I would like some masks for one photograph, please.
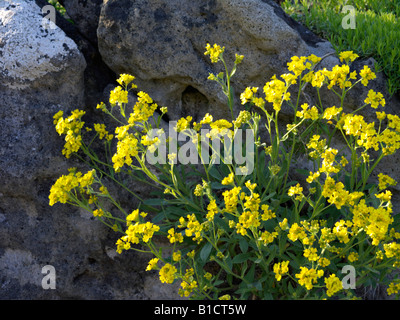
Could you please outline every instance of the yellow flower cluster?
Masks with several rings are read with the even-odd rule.
[[[77,110],[72,111],[70,116],[66,118],[63,117],[63,110],[56,113],[53,118],[57,133],[60,135],[64,134],[66,142],[62,151],[62,153],[66,158],[70,158],[71,154],[78,152],[82,145],[82,141],[81,130],[84,126],[84,122],[80,120],[85,113],[85,112],[77,109]]]
[[[212,48],[209,43],[207,43],[206,48],[206,52],[203,54],[208,55],[209,55],[212,63],[217,63],[220,59],[222,54],[223,54],[225,47],[222,47],[216,44],[214,44]]]
[[[128,122],[130,124],[134,124],[137,122],[144,122],[148,120],[154,113],[158,106],[148,94],[142,91],[140,91],[137,95],[137,101],[134,106],[133,111],[130,115]]]
[[[289,267],[288,269],[289,261],[281,261],[283,262],[276,263],[274,264],[273,269],[273,270],[275,274],[276,280],[279,281],[282,279],[282,275],[284,275],[289,272]]]
[[[70,171],[68,175],[62,175],[55,183],[51,188],[49,198],[49,203],[51,207],[58,202],[62,203],[66,203],[71,200],[71,193],[74,189],[78,188],[80,192],[85,193],[87,188],[93,184],[95,177],[95,170],[91,170],[84,175],[80,172],[76,172],[76,168],[73,168],[68,170]]]
[[[310,106],[306,103],[305,103],[301,105],[302,110],[301,111],[297,111],[296,115],[297,117],[306,119],[317,120],[319,117],[318,109],[314,106],[310,108]]]
[[[167,263],[160,269],[159,274],[160,282],[170,284],[175,280],[175,275],[177,272],[177,271],[176,267],[168,263]]]
[[[121,86],[117,86],[117,87],[113,89],[110,93],[109,101],[112,107],[118,104],[121,106],[122,105],[128,103],[128,91],[124,90]]]
[[[370,104],[372,108],[376,108],[375,109],[380,105],[383,107],[385,106],[386,102],[382,94],[383,93],[378,92],[378,93],[371,89],[372,90],[369,90],[367,97],[364,102],[367,104]]]
[[[212,221],[219,210],[215,200],[211,200],[207,207],[207,213],[206,218],[210,221]]]
[[[331,274],[329,278],[325,278],[324,280],[326,285],[327,291],[327,295],[330,297],[334,295],[336,293],[343,289],[342,281],[334,274]]]
[[[396,294],[399,293],[400,289],[400,284],[399,282],[395,283],[397,282],[391,282],[387,290],[388,295]]]
[[[130,83],[135,79],[135,77],[129,74],[120,74],[119,80],[118,78],[117,81],[120,85],[125,87],[126,89]],[[137,87],[136,85],[132,83],[131,88],[135,88]]]
[[[283,101],[287,101],[290,100],[290,92],[287,92],[288,88],[288,86],[282,81],[277,79],[276,76],[273,76],[271,81],[267,82],[264,87],[263,90],[265,94],[265,97],[266,101],[272,103],[275,111],[279,112],[281,108]]]
[[[224,191],[222,195],[223,195],[224,199],[225,207],[225,211],[229,213],[232,213],[236,211],[238,202],[238,196],[241,190],[241,187],[234,187],[233,189]]]
[[[108,130],[107,132],[105,124],[94,124],[94,128],[95,130],[99,135],[99,139],[102,140],[104,138],[109,141],[113,139],[113,135],[108,133]]]
[[[169,239],[170,243],[178,243],[176,242],[182,243],[183,241],[183,235],[180,233],[176,233],[174,229],[175,228],[172,228],[168,230],[168,234],[167,238]]]
[[[137,222],[134,224],[130,224],[125,232],[126,234],[119,239],[118,239],[116,243],[117,247],[117,252],[121,254],[123,250],[128,250],[131,248],[131,244],[138,244],[142,241],[147,244],[151,239],[153,237],[154,233],[159,231],[160,227],[150,222],[141,223]]]
[[[393,267],[399,268],[400,266],[400,244],[395,242],[391,242],[391,243],[384,244],[385,255],[389,258],[395,258],[395,263],[394,261]],[[399,239],[399,237],[396,238]]]
[[[381,241],[386,239],[390,237],[388,233],[390,224],[394,221],[391,215],[392,211],[390,206],[386,207],[382,207],[376,208],[369,206],[367,206],[364,200],[360,200],[360,203],[352,208],[354,227],[361,229],[362,227],[372,240],[372,245],[378,245]]]
[[[188,268],[182,278],[181,287],[178,291],[181,297],[188,297],[193,291],[195,289],[198,287],[198,283],[194,279],[194,269],[192,268]]]
[[[194,213],[190,215],[187,215],[187,219],[186,221],[184,217],[179,218],[180,225],[177,227],[181,228],[185,228],[185,234],[188,238],[193,236],[192,240],[198,243],[199,243],[203,240],[202,233],[203,229],[203,225],[199,223]]]
[[[378,175],[378,179],[379,183],[378,186],[379,190],[383,190],[387,188],[388,185],[396,186],[397,182],[389,176],[387,175],[382,174],[384,173],[379,173]]]
[[[314,269],[313,268],[309,269],[306,267],[300,267],[301,271],[297,274],[294,276],[299,279],[298,282],[301,286],[304,286],[307,290],[311,290],[313,287],[318,281],[318,279],[322,277],[324,273],[323,270],[318,270],[318,271]]]
[[[130,126],[120,127],[116,128],[116,133],[118,140],[116,153],[112,157],[113,166],[115,171],[118,172],[125,164],[129,166],[131,165],[133,160],[132,157],[136,157],[138,154],[138,140],[134,136],[134,135],[127,132]]]
[[[177,132],[181,132],[187,129],[189,129],[191,121],[192,121],[192,117],[190,116],[185,117],[187,118],[182,118],[178,120],[175,128]]]
[[[146,267],[146,271],[156,270],[155,269],[157,268],[157,264],[159,260],[158,258],[154,258],[152,259],[148,262],[148,266]]]

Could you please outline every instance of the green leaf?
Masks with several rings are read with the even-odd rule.
[[[200,252],[200,259],[204,262],[206,262],[211,252],[212,248],[212,244],[209,242],[207,242],[203,247]]]
[[[225,177],[223,177],[215,166],[214,166],[209,170],[209,174],[213,177],[219,181],[223,181],[221,180]]]
[[[241,263],[245,261],[249,260],[250,256],[252,255],[251,252],[247,252],[249,253],[244,253],[236,255],[232,260],[232,263],[237,264],[237,263]]]
[[[242,252],[242,253],[246,253],[248,250],[248,242],[245,238],[241,238],[239,241],[239,246]]]
[[[255,268],[256,264],[253,264],[249,271],[244,278],[245,279],[249,282],[253,282],[254,281],[255,273]]]
[[[145,199],[143,202],[143,204],[154,206],[156,206],[167,205],[168,203],[169,202],[163,199]]]

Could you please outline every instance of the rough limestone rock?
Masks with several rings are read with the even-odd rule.
[[[97,30],[100,12],[103,0],[62,0],[58,1],[65,7],[69,17],[72,19],[82,35],[90,41],[96,43],[97,43]]]
[[[61,152],[64,142],[54,130],[52,116],[60,109],[68,112],[76,108],[84,108],[84,73],[86,62],[76,45],[63,31],[54,25],[50,29],[43,28],[41,8],[30,0],[7,0],[0,3],[0,182],[0,299],[145,299],[150,296],[158,298],[163,297],[151,288],[147,289],[147,295],[143,293],[143,284],[156,276],[144,270],[150,257],[143,255],[118,256],[115,251],[115,242],[118,236],[85,212],[66,205],[48,206],[48,198],[50,187],[61,174],[67,173],[67,168],[81,165],[73,161],[66,161]],[[42,268],[48,264],[55,268],[55,289],[44,289],[41,283],[47,272],[42,273]]]
[[[313,53],[321,56],[333,50],[329,43],[319,39],[287,17],[279,6],[272,1],[264,0],[167,0],[109,0],[103,4],[97,33],[99,49],[105,63],[117,73],[127,72],[137,76],[139,88],[147,92],[162,104],[170,108],[175,118],[187,114],[201,117],[207,112],[211,112],[215,116],[222,116],[227,112],[226,99],[217,83],[207,80],[209,73],[220,73],[221,65],[213,65],[204,53],[206,43],[216,43],[226,47],[225,61],[233,63],[235,53],[243,54],[245,58],[234,77],[234,86],[238,94],[247,86],[262,86],[275,74],[279,75],[285,70],[286,64],[293,55],[307,55]]]
[[[86,63],[83,57],[72,40],[65,36],[64,32],[53,25],[54,29],[48,28],[43,28],[41,10],[32,1],[1,1],[0,6],[0,56],[0,102],[0,133],[2,137],[0,152],[0,173],[3,182],[0,189],[12,191],[14,195],[26,195],[35,183],[37,177],[54,174],[62,163],[54,157],[59,148],[55,149],[54,136],[52,125],[52,114],[58,110],[83,104],[83,73]]]

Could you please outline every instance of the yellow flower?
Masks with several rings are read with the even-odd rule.
[[[279,222],[279,226],[281,230],[287,230],[288,228],[288,221],[286,217],[282,222]]]
[[[315,120],[317,120],[319,117],[318,109],[314,106],[310,109],[309,110],[309,105],[306,103],[305,103],[300,107],[304,110],[300,111],[297,111],[296,116],[300,118]]]
[[[190,122],[192,121],[192,117],[190,116],[185,117],[187,118],[183,118],[179,119],[176,125],[176,131],[179,132],[183,131],[189,128],[190,126]]]
[[[183,237],[181,233],[175,233],[175,232],[174,228],[172,228],[168,230],[168,234],[167,238],[169,239],[170,243],[178,243],[176,242],[182,243],[183,241]]]
[[[133,111],[130,115],[128,122],[129,124],[133,124],[136,122],[140,122],[147,121],[154,113],[158,106],[156,103],[153,103],[153,99],[146,93],[142,91],[140,91],[137,95],[138,99],[134,106]]]
[[[325,110],[323,115],[323,119],[330,120],[334,118],[342,112],[342,108],[337,108],[334,106],[326,109]]]
[[[233,134],[232,133],[229,129],[230,128],[233,126],[230,122],[224,119],[220,119],[210,123],[211,131],[207,136],[211,138],[212,139],[219,136],[220,135],[225,136],[223,135],[228,135],[229,137]]]
[[[149,271],[153,270],[157,268],[157,264],[159,260],[158,258],[154,258],[150,260],[147,267],[146,266],[146,271]]]
[[[127,164],[129,167],[132,163],[132,157],[138,156],[138,150],[137,148],[138,140],[131,134],[124,135],[122,140],[118,141],[117,146],[117,152],[112,156],[113,167],[117,173],[123,165]]]
[[[387,188],[387,185],[391,185],[393,186],[397,184],[397,182],[393,179],[390,176],[379,173],[378,176],[379,183],[378,186],[379,190],[383,190]]]
[[[261,219],[264,221],[266,221],[273,218],[276,218],[276,214],[270,210],[268,205],[265,204],[261,206],[262,211],[263,209],[263,215],[262,213]]]
[[[322,267],[326,267],[330,265],[330,260],[324,257],[322,259],[321,257],[318,261],[318,264]]]
[[[280,281],[282,279],[282,275],[283,275],[289,272],[288,265],[289,265],[289,261],[281,261],[283,262],[275,263],[273,267],[273,272],[275,273],[275,277],[277,281]]]
[[[301,269],[300,273],[296,274],[295,277],[299,279],[298,283],[303,286],[308,290],[310,290],[314,287],[312,286],[317,283],[318,279],[319,278],[323,276],[323,270],[318,270],[318,271],[314,269],[313,268],[309,269],[306,267],[300,267]]]
[[[226,294],[218,298],[220,300],[231,300],[231,296],[228,294]]]
[[[208,55],[209,55],[212,63],[217,63],[220,59],[224,51],[225,47],[222,47],[216,44],[214,44],[212,48],[209,43],[207,43],[206,48],[206,52],[203,54]]]
[[[239,128],[243,125],[242,124],[249,122],[251,118],[251,116],[250,112],[243,110],[239,112],[239,114],[235,121],[233,123],[235,128]]]
[[[307,59],[308,58],[303,56],[301,57],[294,56],[291,58],[291,62],[288,62],[287,64],[289,72],[290,70],[297,78],[306,68],[307,70],[307,66],[305,63]]]
[[[348,261],[350,262],[354,262],[358,260],[359,256],[360,255],[356,252],[351,252],[348,256]]]
[[[320,258],[319,257],[317,253],[317,249],[315,248],[307,248],[309,249],[305,249],[303,255],[310,261],[316,261]]]
[[[187,253],[188,258],[189,258],[193,259],[195,255],[195,250],[191,250],[193,251]]]
[[[316,87],[321,88],[323,85],[325,81],[325,71],[322,71],[320,70],[312,74],[311,83],[313,87]]]
[[[98,217],[102,217],[104,215],[104,211],[101,209],[97,209],[93,211],[93,216]]]
[[[397,282],[393,282],[391,283],[390,283],[388,288],[387,291],[388,295],[397,294],[400,290],[400,284],[399,282],[395,283]]]
[[[388,202],[391,201],[392,193],[388,190],[386,190],[386,191],[376,195],[377,198],[384,202]]]
[[[118,78],[117,81],[121,86],[125,86],[126,89],[127,87],[135,78],[134,76],[127,74],[120,74],[119,80]],[[133,84],[132,84],[131,88],[136,88],[137,86]]]
[[[61,110],[57,112],[53,117],[54,120],[53,121],[54,125],[57,125],[59,119],[61,119],[63,115],[63,111]]]
[[[386,103],[382,93],[378,92],[378,93],[371,89],[370,89],[368,93],[367,98],[363,101],[367,104],[371,104],[371,107],[376,109],[380,104],[383,108],[384,107]]]
[[[134,222],[138,222],[139,220],[139,209],[134,210],[131,214],[129,214],[126,218],[127,226],[131,225],[133,221]]]
[[[310,173],[306,180],[307,182],[311,184],[314,181],[318,180],[319,176],[320,176],[320,172],[318,172],[318,171],[314,173],[310,171]]]
[[[351,227],[352,224],[351,221],[347,221],[341,220],[336,222],[334,227],[332,229],[333,234],[334,234],[341,243],[348,243],[350,240],[348,236],[348,231],[347,227]]]
[[[330,80],[330,82],[327,88],[330,89],[334,86],[336,85],[343,89],[351,86],[351,82],[349,81],[347,77],[350,73],[350,69],[348,65],[347,64],[339,66],[339,65],[334,66],[332,70],[330,71],[324,71],[325,76]],[[350,77],[350,78],[354,78],[354,74],[353,73]]]
[[[263,231],[261,235],[260,240],[263,241],[264,245],[268,245],[268,244],[273,242],[276,237],[278,236],[278,232],[273,232]]]
[[[306,238],[306,234],[303,227],[300,226],[296,223],[295,223],[290,227],[289,231],[288,238],[292,241],[294,242],[299,239],[302,240],[305,236]],[[281,227],[283,230],[282,226]]]
[[[234,180],[234,173],[230,173],[227,178],[226,176],[221,182],[222,185],[226,185],[233,184]]]
[[[178,262],[181,260],[181,253],[179,250],[175,252],[174,251],[172,256],[173,260],[173,261]]]
[[[299,183],[295,186],[290,187],[289,192],[288,190],[288,195],[292,197],[295,196],[296,196],[295,199],[297,200],[301,200],[303,197],[303,188],[301,187]]]
[[[123,89],[120,85],[110,92],[110,96],[109,101],[112,106],[118,104],[120,105],[128,103],[128,91],[124,90]]]
[[[342,283],[340,279],[334,274],[331,274],[329,278],[327,276],[324,280],[327,290],[327,295],[330,297],[334,295],[336,293],[343,289]]]
[[[173,282],[175,278],[175,274],[177,273],[177,269],[172,265],[168,263],[167,263],[160,269],[159,273],[160,281],[163,283],[169,283],[169,284],[173,283]]]
[[[342,63],[343,61],[344,60],[347,64],[350,61],[354,61],[355,59],[359,57],[360,56],[356,54],[351,51],[344,51],[339,54],[340,60]]]
[[[320,60],[321,62],[321,58],[313,54],[312,54],[306,58],[310,61],[311,61],[312,64],[315,64],[319,62]]]
[[[232,213],[236,210],[238,201],[238,194],[240,193],[241,189],[241,187],[234,187],[233,189],[225,191],[222,195],[223,195],[225,204],[225,210],[230,213]]]
[[[371,80],[372,80],[376,78],[376,74],[373,72],[371,70],[368,66],[365,65],[361,71],[359,73],[362,79],[361,82],[364,86],[367,86],[370,79]]]
[[[215,218],[214,217],[218,212],[218,207],[215,200],[212,200],[207,207],[208,214],[207,212],[206,218],[210,221],[211,221]]]
[[[110,136],[107,130],[106,131],[106,126],[103,124],[94,124],[94,127],[95,131],[99,134],[99,139],[102,140],[105,136],[107,140],[111,140],[109,138]],[[112,135],[111,136],[112,138]]]
[[[66,158],[70,158],[71,154],[78,152],[82,145],[82,141],[81,130],[85,124],[81,119],[85,112],[77,109],[72,111],[70,116],[68,118],[64,118],[62,112],[59,112],[53,117],[56,130],[59,135],[65,134],[65,140],[66,142],[62,151],[62,153]]]
[[[259,216],[257,211],[244,211],[239,217],[237,225],[236,223],[237,233],[243,235],[244,237],[247,233],[247,229],[250,228],[257,228],[260,224]]]
[[[180,217],[184,219],[180,219],[180,226],[178,227],[185,227],[185,235],[188,237],[193,237],[192,239],[198,243],[200,243],[203,239],[201,234],[203,230],[203,225],[199,223],[199,222],[194,214],[188,215],[187,215],[187,221],[182,217]]]
[[[71,168],[68,175],[63,175],[59,178],[57,180],[50,190],[49,199],[49,205],[52,206],[58,202],[63,203],[67,203],[71,199],[70,192],[78,187],[83,193],[83,189],[89,187],[94,181],[95,170],[91,170],[83,176],[81,172],[76,172],[76,168]]]
[[[235,64],[240,64],[242,61],[244,57],[245,56],[241,55],[235,54]]]
[[[281,107],[283,101],[290,100],[290,94],[291,93],[287,92],[288,87],[286,85],[283,81],[277,79],[276,76],[273,76],[271,81],[266,83],[266,84],[263,89],[265,96],[266,101],[267,101],[273,104],[273,108],[278,112],[280,111]]]
[[[386,113],[384,111],[380,112],[377,111],[376,113],[377,119],[381,121],[385,119],[386,117]]]
[[[213,276],[211,273],[207,272],[204,274],[204,278],[208,280],[212,280],[211,279]]]
[[[244,92],[240,94],[241,103],[244,104],[248,102],[251,102],[253,98],[254,92],[255,94],[258,90],[258,87],[247,87]]]

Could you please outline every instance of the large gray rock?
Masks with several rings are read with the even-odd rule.
[[[60,2],[65,8],[69,16],[77,27],[83,36],[90,41],[95,44],[97,43],[97,29],[99,20],[100,12],[103,0],[62,0],[58,2]]]
[[[1,57],[0,64],[0,133],[2,137],[0,152],[0,175],[3,182],[0,188],[0,192],[12,191],[13,195],[25,195],[33,188],[38,177],[49,176],[56,173],[62,163],[59,157],[59,142],[55,138],[52,122],[52,115],[60,109],[69,110],[83,104],[83,73],[86,66],[86,62],[73,41],[59,28],[43,28],[41,10],[33,1],[0,1],[0,53]]]
[[[281,8],[272,1],[264,0],[167,0],[109,0],[103,4],[97,33],[99,49],[105,63],[117,73],[127,72],[136,76],[140,88],[146,91],[162,104],[169,107],[175,118],[188,114],[203,116],[207,111],[218,117],[227,114],[226,99],[217,83],[206,79],[210,72],[217,73],[221,71],[221,65],[213,65],[204,54],[206,43],[216,43],[226,47],[225,60],[232,65],[235,53],[243,54],[245,58],[234,77],[234,85],[237,93],[242,92],[246,86],[262,86],[275,74],[280,75],[286,68],[286,64],[293,55],[325,54],[334,51],[329,43],[318,39],[305,29],[298,28],[295,22],[286,17]]]
[[[67,167],[80,165],[72,160],[68,161],[60,154],[65,141],[55,132],[52,117],[60,109],[68,113],[77,108],[84,108],[84,73],[86,62],[76,44],[60,29],[54,25],[48,29],[43,28],[41,9],[33,0],[1,0],[0,5],[0,206],[0,299],[97,299],[130,298],[144,299],[150,296],[161,297],[150,287],[144,295],[143,288],[146,279],[155,279],[156,275],[144,271],[150,256],[132,254],[122,258],[115,253],[116,234],[85,212],[66,205],[56,205],[50,208],[48,196],[51,186],[60,175],[67,173]],[[42,268],[47,265],[54,266],[56,273],[56,289],[42,289]]]

